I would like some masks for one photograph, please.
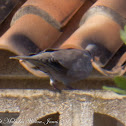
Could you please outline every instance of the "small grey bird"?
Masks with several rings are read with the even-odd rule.
[[[66,87],[70,88],[70,84],[77,81],[82,80],[87,77],[88,77],[91,72],[93,68],[91,62],[92,57],[90,53],[88,51],[76,49],[48,49],[46,50],[41,52],[35,55],[29,56],[22,56],[10,57],[10,59],[16,59],[30,62],[34,67],[34,69],[37,69],[47,74],[50,78],[50,84],[56,89],[57,89],[56,84],[58,82],[62,82]]]

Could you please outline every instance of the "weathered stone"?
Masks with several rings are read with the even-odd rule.
[[[34,123],[39,123],[44,126],[44,123],[46,123],[46,119],[43,123],[43,118],[52,114],[52,116],[56,114],[57,113],[59,113],[59,121],[58,119],[54,120],[56,124],[50,124],[50,126],[96,126],[96,124],[99,126],[107,126],[114,124],[116,124],[113,126],[125,126],[126,124],[126,96],[119,95],[112,92],[102,91],[97,90],[95,91],[92,90],[88,91],[77,90],[71,91],[67,91],[63,90],[62,93],[55,92],[46,90],[18,90],[14,89],[16,90],[0,90],[0,111],[3,113],[7,111],[7,112],[12,113],[19,113],[19,115],[15,122],[14,122],[13,126],[35,126],[39,125]],[[106,123],[104,122],[107,117],[107,120],[106,125],[103,125]],[[41,119],[41,122],[36,122],[36,121]],[[3,116],[0,120],[4,120]],[[98,118],[101,118],[98,123]],[[47,123],[49,119],[47,117]],[[50,118],[50,122],[52,121]]]

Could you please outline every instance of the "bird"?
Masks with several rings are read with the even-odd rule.
[[[47,49],[36,54],[28,56],[18,56],[10,57],[10,59],[14,59],[30,62],[32,65],[33,69],[36,69],[41,71],[48,75],[50,78],[50,85],[52,85],[56,90],[60,90],[56,87],[57,82],[62,82],[68,89],[72,89],[73,88],[69,85],[80,80],[82,80],[88,77],[92,71],[93,68],[92,65],[91,61],[92,57],[89,51],[80,49],[75,49],[71,48],[69,49]]]

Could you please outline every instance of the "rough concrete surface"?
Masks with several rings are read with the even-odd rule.
[[[52,126],[125,126],[126,124],[126,96],[124,96],[118,95],[112,92],[100,91],[99,90],[93,91],[94,90],[86,91],[77,90],[71,91],[66,91],[64,90],[60,93],[52,91],[46,90],[17,90],[15,89],[11,90],[7,89],[9,90],[0,90],[0,110],[3,115],[0,119],[3,123],[2,126],[8,126],[14,122],[13,126],[38,126],[36,125],[45,126],[43,125]],[[12,114],[13,115],[8,117],[6,113]],[[7,122],[10,118],[10,121],[8,125],[7,124]]]

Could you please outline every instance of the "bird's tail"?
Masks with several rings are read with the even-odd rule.
[[[20,60],[27,60],[32,58],[28,56],[15,56],[13,57],[9,57],[9,59],[13,59]]]

